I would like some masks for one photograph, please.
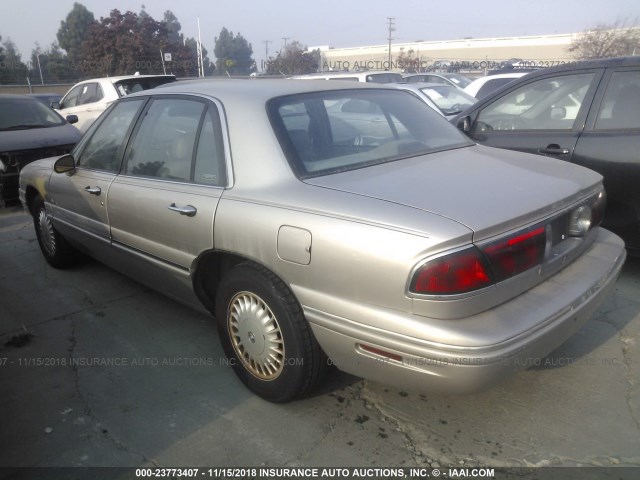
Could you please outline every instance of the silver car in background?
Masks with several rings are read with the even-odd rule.
[[[278,403],[307,395],[320,381],[329,363],[358,376],[419,391],[469,392],[488,386],[552,351],[583,324],[611,289],[626,257],[620,238],[599,227],[605,201],[600,174],[549,158],[477,146],[411,93],[382,87],[341,82],[318,82],[217,80],[180,82],[121,98],[110,107],[69,155],[37,161],[23,169],[20,180],[21,200],[32,216],[44,258],[56,269],[72,265],[80,250],[173,298],[214,314],[226,354],[237,375],[255,394]]]

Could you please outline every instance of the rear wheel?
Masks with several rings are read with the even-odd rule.
[[[78,257],[78,253],[56,230],[46,209],[44,202],[41,197],[37,197],[34,201],[32,210],[33,214],[34,225],[38,242],[43,255],[48,263],[53,267],[59,269],[68,268],[77,262]]]
[[[276,275],[264,268],[251,263],[243,263],[233,268],[223,279],[218,290],[216,300],[216,316],[221,339],[225,352],[237,375],[249,389],[266,400],[274,402],[286,402],[311,392],[322,380],[327,364],[326,357],[315,339],[309,325],[304,317],[300,306],[290,290]]]

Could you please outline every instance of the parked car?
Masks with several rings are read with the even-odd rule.
[[[451,85],[460,89],[463,89],[473,81],[467,77],[460,74],[450,73],[431,73],[405,74],[402,79],[406,83],[427,83],[434,84]]]
[[[498,74],[477,78],[464,88],[464,92],[478,99],[484,98],[491,93],[519,78],[527,74],[529,72],[525,72],[517,71],[519,72],[514,72]]]
[[[347,71],[333,72],[333,71],[309,74],[290,77],[291,79],[300,80],[338,80],[360,82],[384,84],[402,82],[402,75],[398,73],[386,71],[380,71],[366,70],[364,71]]]
[[[640,57],[624,58],[574,63],[569,65],[540,70],[518,80],[482,100],[453,120],[475,141],[485,145],[551,156],[593,169],[603,175],[608,198],[605,226],[615,231],[624,238],[630,251],[640,253],[640,192],[638,188],[640,163]]]
[[[32,93],[28,95],[35,98],[49,107],[52,107],[52,104],[58,102],[62,99],[62,95],[54,93]]]
[[[18,202],[18,177],[20,169],[32,161],[48,157],[69,153],[81,136],[78,130],[54,111],[33,97],[24,95],[1,94],[0,99],[0,207],[4,207],[7,203]],[[71,118],[71,123],[78,119]]]
[[[599,226],[603,207],[602,177],[593,171],[553,159],[478,146],[412,94],[380,86],[322,82],[216,80],[183,82],[127,96],[114,103],[83,137],[70,155],[33,162],[21,172],[21,199],[33,218],[38,241],[45,259],[56,269],[70,265],[80,250],[156,289],[215,316],[226,355],[238,376],[256,395],[280,403],[309,393],[320,381],[329,360],[345,372],[415,390],[462,392],[484,388],[550,352],[582,325],[611,289],[626,257],[622,240]],[[369,103],[385,113],[380,122],[350,122],[350,113],[334,106],[356,101]]]
[[[73,86],[65,95],[60,102],[52,105],[56,109],[65,117],[72,114],[78,116],[77,128],[84,133],[88,128],[113,101],[128,94],[154,88],[160,85],[176,81],[175,75],[131,75],[92,79],[81,82]]]
[[[392,87],[412,92],[439,113],[449,119],[457,115],[475,103],[478,100],[467,94],[460,89],[451,85],[437,84],[390,84]]]

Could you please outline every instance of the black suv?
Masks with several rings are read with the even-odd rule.
[[[604,225],[622,236],[631,252],[640,254],[640,56],[591,61],[575,62],[565,65],[541,70],[525,75],[487,96],[451,120],[456,125],[475,141],[484,145],[550,156],[590,168],[602,174],[608,197],[607,211]]]

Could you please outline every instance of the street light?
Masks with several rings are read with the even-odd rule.
[[[41,54],[37,54],[36,57],[37,57],[37,61],[40,75],[41,79],[41,85],[44,85],[43,78],[40,61],[39,58]]]

